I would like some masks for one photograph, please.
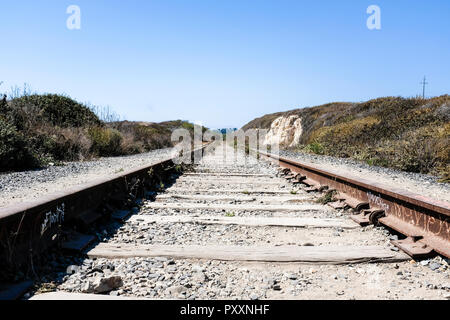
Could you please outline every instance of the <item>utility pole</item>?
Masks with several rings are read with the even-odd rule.
[[[425,88],[428,83],[427,81],[426,83],[426,78],[424,75],[424,78],[422,82],[420,84],[424,85],[423,86],[423,99],[425,99]]]

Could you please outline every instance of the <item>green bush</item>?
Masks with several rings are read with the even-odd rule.
[[[324,154],[324,149],[323,145],[317,142],[314,142],[309,144],[303,149],[307,152],[309,152],[317,154]]]
[[[75,128],[59,129],[61,128],[53,128],[42,134],[38,134],[34,137],[30,138],[30,143],[33,147],[34,150],[38,150],[38,153],[44,157],[42,157],[43,163],[50,161],[76,161],[82,159],[89,158],[89,155],[91,144],[89,137],[87,137],[86,130]]]
[[[101,122],[97,116],[86,106],[77,102],[69,97],[53,94],[39,95],[35,94],[14,99],[10,102],[15,109],[25,109],[34,107],[38,109],[38,114],[29,115],[35,117],[41,117],[46,121],[56,126],[63,127],[73,127],[96,126],[101,125]]]
[[[6,95],[4,95],[0,97],[0,114],[2,114],[6,113],[7,107]]]
[[[94,127],[89,129],[89,135],[92,141],[91,152],[98,156],[114,156],[121,155],[122,153],[121,143],[123,138],[120,132],[114,129],[107,128],[101,127]]]
[[[26,94],[8,101],[0,95],[0,113],[1,125],[0,148],[0,160],[1,170],[25,169],[32,167],[45,165],[50,162],[75,161],[94,158],[98,156],[114,156],[141,153],[155,149],[173,146],[170,138],[173,130],[182,127],[193,130],[193,126],[187,122],[179,120],[160,123],[118,121],[106,123],[100,120],[93,110],[102,110],[94,107],[88,107],[68,97],[51,94],[42,95],[34,94]]]
[[[17,131],[15,127],[0,117],[0,171],[5,171],[17,168],[21,168],[34,167],[39,163],[30,151],[27,145],[25,138]]]

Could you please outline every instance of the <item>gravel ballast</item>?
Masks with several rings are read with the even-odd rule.
[[[58,192],[74,186],[94,181],[103,178],[107,178],[116,174],[146,165],[151,165],[160,161],[171,157],[176,151],[172,148],[154,150],[147,153],[129,156],[103,158],[93,161],[65,163],[63,166],[50,166],[38,170],[8,173],[0,174],[0,207],[4,207],[10,205],[21,202],[36,200],[43,196]]]
[[[249,299],[253,300],[272,299],[339,299],[343,300],[362,299],[446,299],[450,291],[447,262],[438,257],[432,260],[394,264],[348,265],[309,265],[293,263],[253,263],[187,259],[175,260],[166,257],[118,259],[81,259],[63,260],[58,256],[51,267],[56,272],[53,276],[48,275],[49,279],[59,278],[64,282],[60,285],[48,282],[40,290],[59,290],[82,293],[97,279],[118,276],[123,280],[122,286],[106,294],[113,296],[139,297],[150,299],[180,299],[184,300],[213,299]],[[432,268],[436,264],[440,268]]]
[[[338,158],[334,157],[309,154],[300,152],[286,151],[280,151],[280,156],[296,161],[302,162],[306,164],[318,165],[326,170],[330,170],[343,176],[350,175],[372,181],[382,185],[388,188],[392,188],[404,190],[441,201],[450,202],[450,184],[438,182],[439,178],[434,176],[416,173],[406,172],[389,168],[375,166],[371,166],[367,164],[350,159]]]
[[[88,256],[64,256],[55,251],[39,272],[40,281],[28,296],[50,291],[70,293],[94,293],[118,297],[157,299],[249,299],[253,300],[278,299],[446,299],[450,291],[449,283],[448,260],[440,257],[419,261],[402,259],[398,262],[372,263],[349,260],[343,264],[304,262],[283,262],[277,259],[272,262],[221,259],[181,257],[166,255],[162,257],[141,257],[137,254],[131,258],[103,258],[91,252]],[[210,176],[206,181],[191,173],[181,177],[163,193],[156,196],[156,201],[144,198],[129,220],[110,221],[96,229],[95,234],[101,245],[111,245],[117,248],[124,247],[133,250],[140,246],[166,246],[172,250],[185,246],[204,247],[206,252],[219,246],[232,246],[244,250],[262,248],[296,248],[309,247],[312,251],[328,246],[334,246],[349,250],[355,246],[377,246],[389,252],[400,251],[389,242],[400,238],[383,227],[368,226],[363,228],[346,229],[335,227],[297,227],[265,226],[251,227],[243,225],[203,224],[198,222],[178,223],[167,222],[166,217],[184,217],[188,216],[239,219],[246,217],[284,217],[333,218],[348,223],[352,210],[335,210],[315,202],[323,193],[308,193],[299,185],[293,185],[276,176],[276,167],[266,160],[245,165],[230,162],[222,162],[219,154],[204,157],[201,165],[196,166],[197,172],[214,172],[226,175],[235,172],[272,173],[272,178],[264,179],[273,191],[288,190],[283,196],[297,196],[303,205],[309,203],[319,207],[312,211],[299,206],[295,209],[268,211],[269,207],[262,209],[251,203],[239,203],[239,198],[215,201],[211,195],[218,197],[264,197],[267,204],[283,197],[278,194],[261,194],[252,190],[254,178],[245,177],[221,178]],[[190,195],[204,195],[200,188],[212,192],[209,199],[187,200],[179,197]],[[240,193],[230,192],[242,189],[248,192]],[[245,179],[249,185],[241,186]],[[223,183],[226,179],[237,181]],[[161,208],[160,204],[167,204],[166,208]]]

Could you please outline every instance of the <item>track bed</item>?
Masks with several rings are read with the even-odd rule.
[[[143,203],[140,210],[120,224],[116,223],[105,230],[104,240],[87,251],[87,257],[58,257],[54,264],[65,268],[72,263],[72,276],[62,272],[49,274],[34,299],[55,299],[58,295],[39,295],[44,288],[66,293],[99,293],[95,285],[101,279],[120,278],[121,284],[104,293],[111,297],[170,299],[446,299],[450,289],[450,281],[446,261],[439,257],[426,263],[416,262],[390,243],[394,236],[382,227],[361,227],[351,219],[349,210],[337,210],[315,201],[324,194],[307,192],[299,185],[294,185],[278,175],[277,168],[268,162],[244,157],[238,161],[224,160],[223,148],[217,148],[215,152],[206,156],[192,171],[183,175],[163,193],[158,194],[154,200]]]

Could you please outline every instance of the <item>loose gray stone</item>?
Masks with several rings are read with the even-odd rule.
[[[195,272],[204,272],[205,269],[202,267],[198,265],[194,265],[193,267],[192,265],[192,271]]]
[[[192,275],[192,281],[197,284],[201,284],[205,282],[207,279],[207,278],[204,273],[198,272],[197,272]]]
[[[434,271],[440,268],[441,266],[441,264],[436,262],[432,262],[432,264],[431,262],[429,266],[430,268],[430,269]]]
[[[86,282],[84,286],[82,287],[82,291],[85,293],[104,293],[109,292],[122,286],[123,284],[122,278],[119,276],[112,276],[108,277],[99,277],[95,278],[92,282],[90,281]]]
[[[183,293],[187,293],[187,288],[183,286],[179,285],[178,286],[174,286],[166,289],[166,293],[170,294],[171,295],[178,295]]]
[[[68,268],[67,266],[66,273],[70,274],[74,274],[79,272],[80,268],[79,266],[74,265],[70,265]]]

